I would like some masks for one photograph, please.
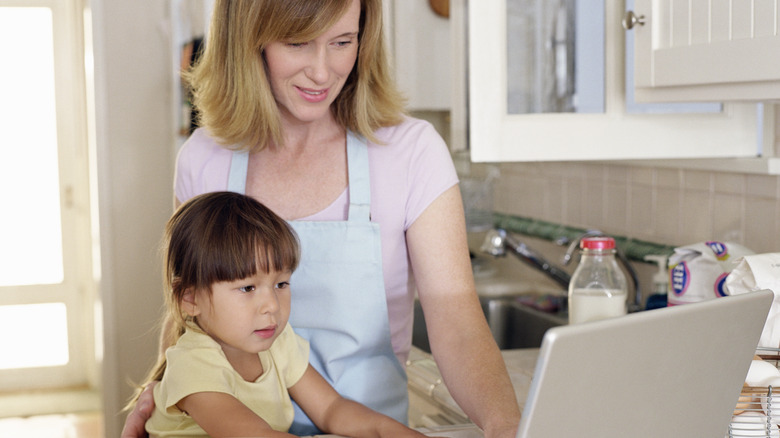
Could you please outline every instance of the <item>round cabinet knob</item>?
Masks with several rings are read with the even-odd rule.
[[[624,16],[622,22],[624,29],[629,30],[633,29],[636,25],[643,26],[645,23],[645,15],[637,15],[632,11],[627,11]]]

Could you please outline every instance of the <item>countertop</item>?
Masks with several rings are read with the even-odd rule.
[[[466,418],[465,414],[455,402],[443,382],[437,366],[431,354],[425,352],[413,346],[407,364],[407,371],[409,382],[409,390],[434,401],[438,406],[462,418]],[[538,347],[530,349],[503,350],[502,354],[514,389],[517,401],[522,412],[529,391],[539,353]]]
[[[453,417],[467,418],[465,414],[453,399],[442,381],[438,368],[431,355],[413,346],[407,364],[410,396],[415,394],[435,403],[439,409],[450,412]],[[532,379],[539,353],[539,348],[527,349],[505,350],[502,353],[521,411],[523,409]],[[464,419],[464,424],[459,424],[443,426],[418,427],[417,430],[429,436],[452,438],[482,438],[484,434],[473,424]],[[335,435],[318,435],[311,438],[340,438]]]

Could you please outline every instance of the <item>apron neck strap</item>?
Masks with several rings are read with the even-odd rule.
[[[370,185],[368,159],[368,148],[365,140],[349,131],[347,131],[347,156],[349,197],[350,203],[348,216],[349,220],[366,221],[370,221]]]
[[[248,170],[249,154],[248,150],[235,150],[232,154],[231,162],[228,177],[228,181],[227,190],[233,192],[242,194],[246,194],[246,183]]]

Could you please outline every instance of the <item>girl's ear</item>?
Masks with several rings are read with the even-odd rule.
[[[182,296],[182,300],[181,307],[184,312],[188,315],[192,317],[198,316],[200,314],[200,310],[197,301],[195,292],[191,287],[184,292]]]

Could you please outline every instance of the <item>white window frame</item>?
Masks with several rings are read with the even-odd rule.
[[[82,0],[0,0],[0,7],[42,7],[52,9],[55,90],[59,165],[64,280],[61,284],[25,286],[0,287],[0,305],[34,304],[55,302],[65,304],[67,309],[69,342],[69,362],[64,366],[0,370],[0,416],[61,412],[99,407],[95,389],[98,385],[98,368],[95,331],[97,290],[93,265],[93,253],[97,247],[97,234],[92,227],[89,178],[90,162],[87,129],[86,86]],[[47,402],[42,404],[29,395],[29,390],[57,390],[59,394],[71,394],[53,398],[50,393],[42,395]],[[23,190],[23,187],[5,187],[6,190]],[[73,397],[73,392],[90,396]]]

